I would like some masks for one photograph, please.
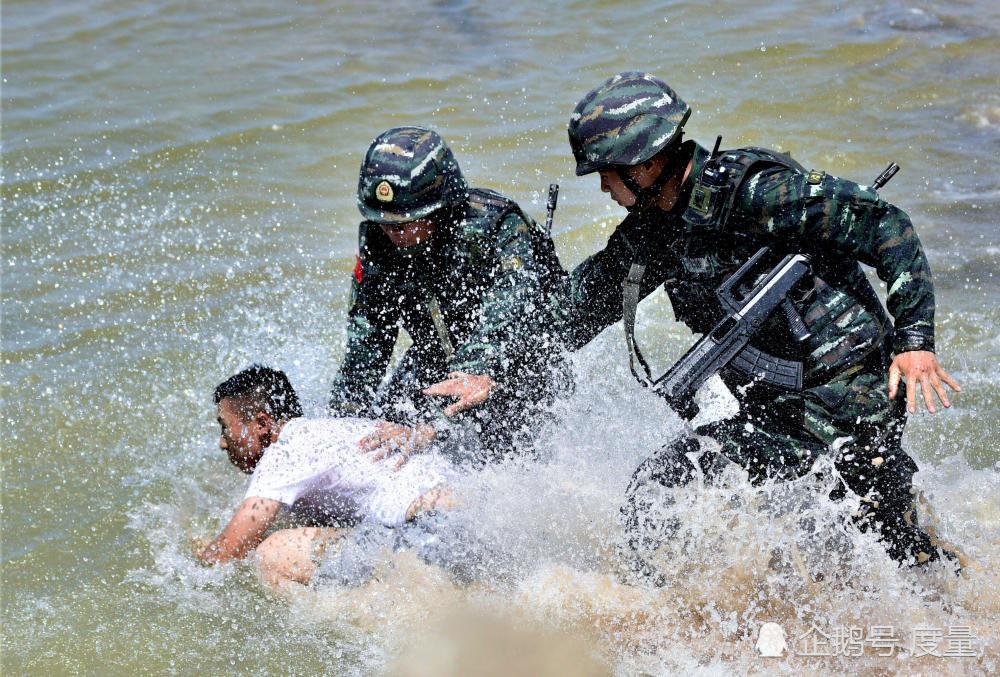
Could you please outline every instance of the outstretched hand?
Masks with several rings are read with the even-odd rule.
[[[189,537],[189,543],[195,556],[204,563],[210,563],[211,554],[209,550],[212,541],[206,538],[200,537]]]
[[[487,399],[496,387],[495,381],[488,375],[480,375],[461,372],[451,372],[448,379],[430,386],[422,391],[425,395],[438,396],[446,396],[456,398],[456,402],[443,409],[444,416],[451,417],[458,413],[479,405]]]
[[[412,428],[389,422],[382,422],[376,425],[376,430],[360,440],[359,445],[364,452],[372,452],[372,462],[378,462],[395,453],[399,456],[393,470],[398,470],[404,465],[411,455],[418,452],[433,440],[435,435],[434,429],[430,425],[420,424]]]
[[[909,351],[898,354],[894,357],[889,369],[889,398],[895,400],[899,383],[902,378],[906,387],[907,409],[912,414],[916,413],[916,397],[917,385],[920,385],[925,405],[930,413],[936,413],[932,392],[936,393],[942,405],[947,408],[951,406],[944,385],[945,383],[956,392],[962,392],[962,388],[947,374],[939,364],[934,353],[929,351]]]

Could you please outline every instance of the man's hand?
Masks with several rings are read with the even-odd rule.
[[[208,555],[207,551],[213,541],[206,538],[200,537],[190,537],[189,543],[195,555],[199,560],[206,561]]]
[[[406,521],[412,520],[417,514],[428,512],[434,510],[449,510],[453,508],[456,503],[455,499],[451,490],[442,485],[439,485],[424,494],[410,505],[405,516]]]
[[[411,454],[417,453],[434,439],[435,431],[429,424],[419,424],[413,428],[389,422],[381,422],[377,426],[375,431],[362,439],[358,444],[364,452],[372,452],[372,461],[376,462],[386,458],[393,453],[398,453],[399,458],[395,465],[394,470],[401,468],[406,462]]]
[[[945,408],[951,406],[943,384],[948,384],[955,392],[962,392],[961,388],[943,369],[939,364],[934,353],[929,351],[909,351],[895,355],[889,370],[889,399],[895,399],[901,377],[906,384],[907,409],[912,414],[916,414],[916,398],[917,384],[919,383],[925,404],[929,412],[933,414],[937,411],[932,396],[932,388]]]
[[[434,384],[423,390],[424,394],[434,396],[449,396],[457,399],[457,401],[443,410],[445,416],[450,417],[460,412],[479,405],[487,399],[496,387],[496,384],[489,375],[478,375],[461,372],[450,372],[447,380]]]

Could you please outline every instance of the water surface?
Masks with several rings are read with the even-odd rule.
[[[418,638],[421,621],[473,600],[584,639],[595,657],[619,674],[728,674],[768,668],[752,649],[760,623],[776,620],[794,637],[808,630],[891,624],[909,644],[914,627],[970,627],[982,658],[878,658],[869,646],[860,658],[780,658],[785,670],[983,673],[998,670],[1000,494],[996,364],[1000,363],[996,156],[1000,146],[1000,11],[994,2],[779,2],[750,7],[697,2],[567,3],[379,2],[226,3],[9,0],[2,9],[3,447],[3,669],[6,674],[370,673],[382,669]],[[940,361],[966,388],[950,412],[912,417],[905,444],[923,468],[916,481],[940,517],[944,531],[979,563],[965,578],[897,571],[872,541],[857,537],[849,560],[830,564],[794,519],[772,518],[775,500],[830,521],[842,506],[796,503],[814,492],[757,492],[737,482],[738,505],[710,492],[685,509],[688,538],[669,569],[672,585],[658,592],[614,583],[615,511],[632,470],[645,455],[681,431],[676,418],[635,384],[628,373],[620,326],[611,329],[575,359],[580,385],[543,445],[551,460],[541,467],[500,469],[469,480],[469,515],[518,557],[518,568],[465,591],[405,558],[372,589],[288,597],[267,593],[245,565],[203,569],[192,559],[187,539],[214,534],[239,502],[245,482],[218,451],[210,394],[216,382],[254,360],[284,368],[316,414],[342,354],[349,275],[356,247],[355,175],[368,142],[386,127],[415,123],[436,127],[448,140],[471,183],[501,190],[541,219],[548,182],[562,185],[554,231],[562,262],[571,266],[599,248],[623,213],[599,192],[595,177],[576,178],[564,130],[575,101],[603,78],[626,69],[650,70],[667,80],[694,108],[687,132],[707,146],[724,133],[724,146],[755,144],[789,151],[805,165],[866,182],[893,159],[904,169],[881,193],[911,213],[935,273]],[[692,340],[656,296],[640,308],[641,340],[664,366]]]

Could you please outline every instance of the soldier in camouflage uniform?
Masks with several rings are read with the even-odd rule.
[[[813,277],[793,302],[809,330],[806,339],[793,337],[786,317],[775,312],[750,343],[782,358],[803,362],[803,389],[780,392],[759,383],[746,384],[728,370],[721,374],[741,404],[738,416],[699,427],[696,433],[664,448],[636,470],[622,511],[627,533],[636,552],[646,550],[644,517],[662,489],[691,481],[697,471],[687,455],[692,452],[709,478],[730,460],[748,470],[752,479],[797,477],[809,470],[818,455],[837,453],[835,464],[847,487],[864,499],[863,528],[876,527],[891,557],[917,564],[939,556],[926,533],[915,527],[911,477],[918,467],[899,445],[905,418],[903,399],[895,396],[902,375],[911,412],[915,412],[915,393],[919,379],[928,410],[935,412],[931,389],[949,406],[942,382],[958,387],[939,366],[934,355],[934,296],[929,267],[907,214],[880,199],[876,190],[817,171],[808,172],[786,155],[754,147],[711,153],[693,141],[682,142],[682,128],[691,110],[665,83],[645,73],[623,73],[604,82],[580,101],[570,120],[569,135],[580,175],[599,171],[602,188],[631,213],[612,235],[605,249],[586,260],[572,274],[572,343],[580,346],[622,316],[621,286],[634,262],[645,266],[639,289],[640,299],[663,283],[677,318],[699,334],[709,331],[724,315],[714,291],[763,245],[783,253],[806,253],[812,258]],[[894,327],[858,263],[872,266],[888,288],[887,305],[895,320]]]
[[[714,291],[763,245],[781,254],[802,252],[811,256],[814,275],[794,303],[810,335],[797,341],[781,313],[775,313],[751,342],[756,348],[803,364],[803,389],[781,392],[760,383],[747,384],[725,369],[722,376],[741,404],[738,416],[699,427],[695,433],[663,448],[638,468],[628,489],[622,515],[636,570],[650,573],[643,557],[671,532],[670,524],[657,523],[656,504],[669,499],[670,488],[689,482],[698,471],[686,454],[699,458],[700,470],[710,478],[732,461],[746,469],[755,482],[767,477],[792,478],[807,472],[819,455],[836,453],[836,466],[849,489],[863,498],[862,528],[876,527],[890,555],[899,561],[922,562],[939,556],[925,532],[915,527],[911,478],[917,466],[900,446],[906,406],[896,395],[902,378],[909,410],[914,413],[917,385],[933,414],[932,388],[946,407],[950,405],[942,383],[959,390],[934,357],[934,298],[929,267],[907,214],[880,199],[876,190],[817,171],[806,171],[786,155],[758,148],[742,148],[713,154],[695,142],[681,140],[690,109],[663,81],[644,73],[630,72],[612,77],[583,97],[570,119],[569,134],[578,176],[598,171],[602,189],[630,212],[602,249],[571,272],[566,310],[560,318],[571,348],[581,347],[623,316],[623,281],[637,286],[638,299],[664,284],[676,317],[697,333],[707,333],[724,315]],[[887,307],[895,319],[894,327],[858,263],[872,266],[888,287]]]
[[[548,340],[544,331],[526,329],[550,324],[551,296],[561,288],[565,277],[551,240],[516,203],[492,190],[468,187],[453,154],[436,132],[418,127],[400,127],[384,132],[372,142],[361,167],[357,201],[364,220],[360,225],[359,252],[352,280],[346,353],[332,387],[329,405],[334,414],[364,416],[391,421],[362,445],[384,456],[395,448],[404,454],[451,430],[423,389],[461,371],[466,386],[481,373],[502,374],[506,389],[486,407],[473,413],[482,446],[478,461],[526,448],[539,413],[568,378],[556,343]],[[386,373],[400,328],[405,330],[413,342],[388,378]],[[448,389],[439,385],[429,394],[447,394]],[[527,406],[522,399],[524,392],[534,393]]]

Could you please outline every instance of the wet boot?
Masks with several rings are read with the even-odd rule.
[[[899,563],[911,566],[919,566],[939,560],[943,555],[957,564],[958,560],[953,552],[940,548],[933,536],[920,526],[916,499],[917,493],[912,484],[912,477],[918,467],[905,452],[899,450],[872,473],[873,477],[864,482],[854,481],[849,473],[841,472],[850,489],[861,495],[861,505],[853,520],[862,532],[876,531],[889,556]],[[836,494],[831,494],[831,498],[837,498]]]

